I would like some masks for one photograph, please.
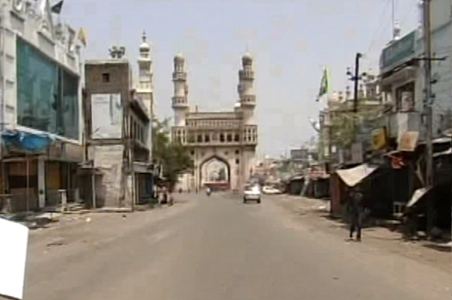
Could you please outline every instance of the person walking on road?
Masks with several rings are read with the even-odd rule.
[[[364,210],[363,195],[360,190],[352,190],[348,203],[348,210],[350,218],[350,224],[349,239],[353,239],[355,231],[356,233],[356,240],[361,242],[361,234],[362,226],[364,215]]]

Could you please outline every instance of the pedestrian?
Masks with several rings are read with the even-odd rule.
[[[361,233],[364,214],[364,208],[363,195],[361,191],[357,189],[351,191],[350,196],[348,200],[348,210],[350,218],[350,224],[349,239],[353,239],[355,231],[356,233],[356,240],[361,242]]]
[[[407,207],[402,217],[403,223],[403,235],[404,239],[409,240],[418,238],[417,233],[419,219],[418,221],[418,212],[412,207]]]

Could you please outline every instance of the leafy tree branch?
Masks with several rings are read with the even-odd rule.
[[[153,150],[152,148],[153,158],[163,166],[163,175],[166,179],[169,185],[170,190],[172,190],[178,181],[179,175],[193,168],[193,163],[189,149],[178,141],[171,141],[171,133],[170,120],[166,119],[162,121],[154,120],[153,125],[153,134],[152,138],[153,142]]]

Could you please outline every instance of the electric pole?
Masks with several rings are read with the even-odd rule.
[[[359,80],[361,80],[361,76],[365,76],[367,74],[363,73],[364,74],[359,74],[360,66],[360,59],[362,58],[362,54],[360,53],[356,53],[355,60],[354,74],[353,75],[349,68],[348,67],[346,75],[350,76],[350,80],[354,82],[354,93],[353,98],[354,96],[353,105],[353,112],[357,114],[358,108],[358,104],[359,92],[358,94],[359,86]]]
[[[366,73],[360,74],[360,59],[362,58],[362,54],[360,53],[356,53],[355,60],[354,74],[353,75],[349,69],[347,71],[347,75],[350,76],[350,80],[354,81],[353,109],[351,110],[355,116],[354,115],[353,121],[355,133],[354,136],[354,141],[356,141],[356,137],[358,125],[357,122],[357,117],[356,115],[358,111],[359,89],[359,81],[361,80],[362,76],[366,76]]]
[[[426,167],[425,188],[431,188],[433,184],[433,155],[432,132],[433,115],[432,114],[432,86],[431,63],[431,41],[430,18],[430,8],[431,0],[423,0],[423,31],[424,55],[424,100],[423,107],[426,125],[425,139],[426,145],[425,153]],[[430,232],[434,225],[433,214],[433,204],[431,200],[428,200],[427,211],[427,231]]]
[[[361,53],[357,53],[355,59],[355,73],[353,78],[354,84],[354,103],[353,112],[356,114],[358,110],[358,92],[360,76],[359,73],[360,61],[360,57],[361,59],[362,55]]]

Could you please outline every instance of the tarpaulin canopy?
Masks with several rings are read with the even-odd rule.
[[[353,168],[341,170],[337,170],[336,172],[344,182],[347,186],[352,187],[356,186],[358,184],[367,177],[374,171],[378,168],[370,166],[367,164],[362,164],[358,166]]]
[[[452,148],[448,148],[450,149],[440,152],[434,153],[433,157],[438,157],[447,155],[451,155],[452,153]]]
[[[36,152],[44,150],[55,140],[51,135],[43,133],[41,134],[29,133],[17,130],[12,131],[8,130],[3,132],[2,133],[2,138],[5,144],[5,145],[14,147],[21,150],[31,152]]]
[[[414,192],[412,197],[409,202],[408,202],[406,206],[408,207],[412,207],[413,206],[420,200],[425,196],[430,189],[425,188],[422,188],[418,189]]]

